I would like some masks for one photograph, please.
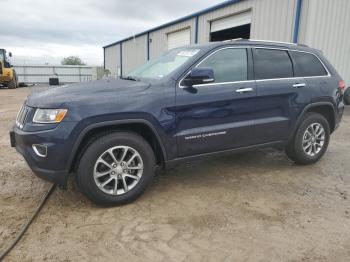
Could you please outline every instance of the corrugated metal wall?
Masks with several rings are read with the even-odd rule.
[[[147,34],[129,40],[122,43],[122,48],[123,52],[122,56],[123,62],[122,66],[123,76],[138,66],[146,62],[147,60]],[[189,19],[189,20],[167,27],[161,29],[154,32],[151,32],[149,36],[150,40],[150,52],[149,50],[150,59],[154,58],[158,56],[167,50],[167,34],[170,33],[187,28],[190,28],[191,32],[191,43],[194,44],[195,40],[195,19]],[[112,76],[118,75],[118,67],[120,67],[120,44],[119,44],[105,48],[105,68],[110,70]]]
[[[48,83],[50,78],[57,74],[59,79],[60,83],[69,83],[91,81],[93,78],[93,67],[81,66],[57,66],[35,65],[15,65],[14,68],[19,78],[19,82],[24,83]]]
[[[210,22],[213,20],[245,11],[252,10],[252,17],[251,38],[281,41],[292,41],[293,23],[295,8],[295,0],[247,0],[214,11],[199,17],[198,43],[204,43],[209,42],[210,28]],[[149,47],[149,54],[151,59],[158,56],[167,50],[167,34],[187,28],[191,29],[191,43],[195,44],[195,28],[196,18],[187,20],[149,33],[150,42]],[[139,65],[147,61],[147,33],[134,39],[126,41],[122,43],[123,55],[123,74],[126,74]],[[111,71],[112,75],[117,75],[120,64],[120,46],[119,44],[105,48],[105,67]]]
[[[315,48],[323,50],[326,56],[335,66],[346,81],[347,85],[350,85],[350,68],[349,64],[350,58],[350,0],[303,0],[300,28],[299,43],[303,43]],[[251,38],[278,41],[292,42],[293,38],[294,23],[296,8],[296,0],[245,0],[208,13],[203,15],[199,16],[198,27],[198,43],[209,43],[210,33],[210,25],[211,21],[250,10],[252,14]],[[195,17],[186,21],[169,26],[150,33],[150,58],[154,58],[167,50],[167,34],[179,30],[187,28],[191,28],[191,43],[195,43]],[[147,55],[147,33],[135,40],[129,40],[123,43],[123,72],[124,74],[146,61]],[[111,70],[112,74],[116,73],[120,62],[119,45],[106,48],[106,68]]]
[[[150,33],[150,41],[151,39],[150,48],[150,58],[153,58],[158,56],[167,50],[167,34],[181,30],[186,28],[190,28],[191,32],[191,43],[194,44],[195,40],[195,19],[190,19],[188,20],[180,23],[167,27],[161,29],[154,32]]]
[[[138,66],[146,62],[147,60],[147,35],[144,35],[127,41],[122,43],[122,47],[123,57],[122,55],[123,62],[122,67],[123,75],[125,75]]]
[[[118,74],[118,66],[120,69],[120,45],[118,44],[107,48],[105,48],[105,69],[108,69],[113,77],[117,76]]]
[[[260,39],[290,42],[292,39],[294,15],[295,11],[295,0],[247,0],[222,8],[199,17],[199,43],[205,43],[209,42],[210,32],[210,22],[217,19],[250,10],[252,11],[251,39]]]
[[[302,9],[301,24],[299,42],[321,50],[336,68],[346,82],[349,87],[350,83],[350,0],[304,0]]]

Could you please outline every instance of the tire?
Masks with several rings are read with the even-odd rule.
[[[57,78],[49,78],[49,85],[52,86],[58,86],[59,84],[59,79]]]
[[[327,150],[330,138],[330,129],[329,124],[326,118],[320,114],[316,113],[307,113],[303,119],[294,136],[288,144],[285,150],[286,153],[289,158],[298,164],[305,165],[311,164],[315,163],[320,160]],[[314,129],[319,130],[315,132],[320,134],[315,140],[311,134]],[[302,147],[305,146],[306,150]],[[313,143],[315,146],[314,148]]]
[[[345,90],[344,95],[344,102],[346,105],[350,105],[350,87],[349,87]]]
[[[14,89],[18,88],[18,80],[16,72],[14,70],[13,78],[7,85],[8,88],[10,89]]]
[[[140,196],[152,181],[155,171],[155,158],[154,153],[150,145],[140,136],[134,133],[122,132],[115,132],[99,138],[90,144],[84,153],[78,165],[77,178],[77,182],[80,189],[90,200],[99,205],[112,206],[126,204],[131,202]],[[113,149],[112,153],[117,162],[113,161],[111,153],[105,151]],[[104,186],[102,185],[112,178],[112,180]],[[126,163],[133,157],[131,164]],[[97,176],[104,173],[109,173],[100,177]],[[138,168],[143,165],[143,170]],[[105,161],[110,167],[104,164]],[[126,156],[123,155],[126,150]],[[131,179],[130,175],[134,176]],[[114,167],[111,166],[115,163]],[[124,171],[129,168],[130,170]],[[135,168],[135,170],[130,169]]]

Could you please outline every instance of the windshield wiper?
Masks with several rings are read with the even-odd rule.
[[[134,78],[136,77],[128,76],[121,76],[120,78],[125,80],[138,81],[138,79]]]

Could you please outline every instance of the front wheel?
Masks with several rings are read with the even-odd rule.
[[[289,143],[286,148],[286,152],[289,158],[299,164],[305,165],[314,163],[320,160],[327,150],[330,138],[330,128],[327,119],[323,116],[317,113],[307,113],[299,126],[293,139]]]
[[[16,72],[14,71],[12,80],[9,82],[8,81],[7,87],[10,89],[14,89],[18,88],[18,80]]]
[[[134,133],[116,132],[104,136],[93,142],[87,149],[83,155],[78,166],[77,179],[78,185],[84,194],[91,200],[97,204],[104,205],[117,205],[129,203],[141,195],[153,179],[155,168],[155,159],[153,151],[149,144],[140,136]]]

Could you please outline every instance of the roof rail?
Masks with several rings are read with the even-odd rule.
[[[246,40],[242,38],[236,38],[234,39],[230,39],[222,41],[223,42],[228,42],[242,40]]]
[[[282,44],[294,45],[298,45],[299,44],[288,42],[275,41],[267,40],[263,40],[249,39],[245,39],[246,41],[261,42],[273,43]]]

